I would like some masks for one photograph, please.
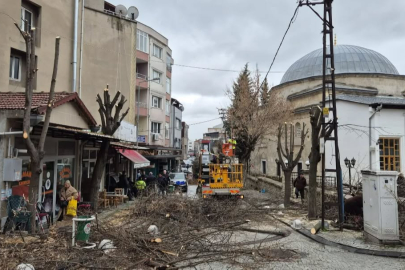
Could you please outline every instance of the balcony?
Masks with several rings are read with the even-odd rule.
[[[139,73],[137,73],[137,77],[138,79],[147,80],[147,75]]]
[[[136,102],[136,110],[137,108],[136,115],[138,112],[138,107],[139,109],[139,116],[146,116],[148,115],[147,104],[146,102]]]

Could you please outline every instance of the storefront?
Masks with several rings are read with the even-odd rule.
[[[77,178],[75,174],[76,163],[77,143],[75,140],[71,140],[51,138],[47,138],[45,145],[45,156],[42,161],[42,173],[40,176],[39,190],[37,195],[38,199],[45,211],[52,214],[55,219],[56,216],[60,208],[59,205],[59,192],[67,180],[69,180],[73,186],[77,185]],[[18,158],[22,159],[22,177],[21,181],[11,182],[12,195],[30,196],[28,189],[30,183],[31,177],[30,157],[26,153],[18,155]],[[15,147],[18,149],[25,149],[25,145],[22,137],[17,137],[15,140]]]

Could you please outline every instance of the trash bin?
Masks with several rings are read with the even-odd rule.
[[[175,186],[173,185],[169,185],[168,189],[169,193],[173,193],[175,189]]]
[[[77,229],[76,240],[79,241],[83,241],[87,242],[89,238],[91,229],[91,221],[94,220],[94,217],[90,216],[80,216],[74,219],[78,222]]]

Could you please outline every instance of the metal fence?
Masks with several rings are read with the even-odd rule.
[[[330,176],[325,176],[325,188],[328,189],[333,189],[337,188],[337,184],[336,177]],[[293,172],[291,175],[291,178],[292,184],[297,177],[298,177],[298,173],[297,172]],[[317,181],[318,187],[321,187],[322,185],[322,176],[317,176]],[[308,184],[308,178],[307,180],[307,186]]]

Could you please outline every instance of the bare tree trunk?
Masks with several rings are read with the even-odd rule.
[[[317,217],[317,202],[316,204],[317,198],[317,166],[318,162],[316,161],[314,162],[310,162],[309,175],[309,182],[308,203],[308,218],[311,219],[316,219]],[[314,157],[315,159],[319,158],[319,154],[318,152],[318,157]]]
[[[284,202],[284,206],[287,207],[290,205],[291,195],[291,174],[292,174],[290,170],[286,170],[285,172],[284,170],[284,176],[285,178],[284,183],[285,191]]]
[[[93,204],[95,209],[97,210],[98,206],[99,192],[101,180],[101,178],[103,175],[105,168],[106,162],[107,164],[109,145],[110,147],[110,141],[107,139],[102,142],[100,149],[98,153],[97,159],[93,173],[91,181],[90,200]]]

